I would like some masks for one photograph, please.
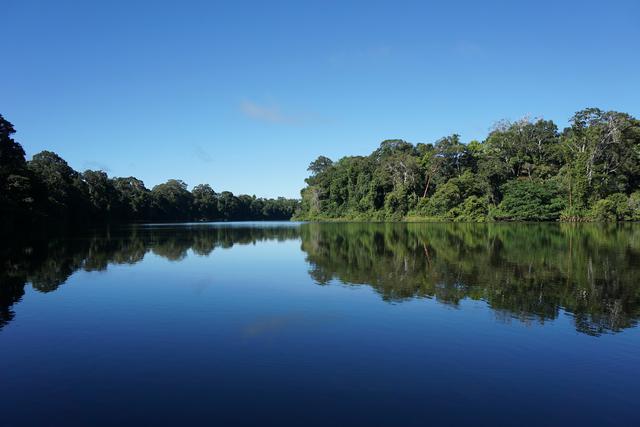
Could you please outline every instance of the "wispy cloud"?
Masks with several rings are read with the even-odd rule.
[[[240,103],[240,111],[246,116],[252,119],[269,123],[284,124],[296,124],[304,120],[303,117],[286,114],[281,111],[280,108],[274,105],[261,105],[249,100],[245,100]]]
[[[193,148],[195,156],[200,160],[206,163],[210,163],[214,160],[213,159],[212,155],[201,146],[196,144]]]
[[[277,104],[273,103],[267,104],[259,103],[246,99],[239,103],[239,109],[243,115],[253,120],[265,123],[296,126],[313,125],[334,123],[335,119],[310,111],[297,110],[293,111],[281,109]]]

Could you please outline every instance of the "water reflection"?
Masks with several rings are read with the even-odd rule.
[[[557,318],[562,309],[573,316],[577,331],[592,335],[618,331],[635,326],[640,313],[640,225],[508,224],[311,224],[295,225],[188,226],[134,227],[40,240],[23,239],[3,245],[0,251],[0,329],[14,318],[13,306],[23,297],[26,283],[41,292],[53,292],[77,270],[102,271],[112,264],[136,264],[149,252],[172,261],[179,261],[188,256],[188,251],[205,256],[216,250],[268,240],[284,240],[299,239],[310,268],[309,274],[316,283],[324,285],[337,280],[347,285],[369,285],[386,301],[398,302],[415,297],[434,298],[445,304],[456,305],[466,298],[484,301],[500,317],[543,322]]]
[[[75,271],[105,271],[110,264],[135,264],[143,260],[145,256],[149,252],[172,261],[179,261],[185,258],[190,250],[199,255],[206,256],[217,248],[230,248],[237,244],[244,245],[266,240],[281,240],[298,239],[299,231],[296,227],[288,226],[255,225],[251,226],[218,226],[193,225],[189,226],[137,226],[112,230],[95,230],[76,235],[43,239],[16,239],[0,247],[0,329],[14,318],[12,306],[20,300],[24,294],[24,287],[28,283],[38,292],[51,292],[62,286]]]
[[[456,305],[464,298],[483,300],[500,315],[513,317],[526,321],[556,319],[561,308],[573,314],[577,331],[593,335],[609,331],[615,332],[635,325],[640,313],[640,229],[637,225],[513,224],[369,224],[352,225],[329,224],[310,224],[302,229],[302,247],[312,268],[310,273],[318,283],[324,284],[334,279],[350,284],[366,284],[372,286],[385,300],[394,301],[417,297],[433,297],[443,303]]]

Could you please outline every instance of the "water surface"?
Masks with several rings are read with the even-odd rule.
[[[25,237],[2,245],[0,257],[0,426],[134,425],[521,425],[637,425],[637,397],[640,391],[640,225],[502,224],[348,224],[241,223],[132,226],[33,240]]]

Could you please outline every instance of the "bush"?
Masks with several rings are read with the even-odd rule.
[[[613,202],[607,199],[601,199],[594,204],[591,209],[590,218],[595,221],[602,222],[612,222],[616,220],[614,205]]]
[[[473,195],[464,200],[464,202],[460,205],[451,209],[447,215],[448,218],[460,222],[483,222],[487,220],[489,209],[489,201],[486,196],[480,197]]]
[[[629,220],[640,221],[640,191],[636,191],[629,196],[628,201],[628,210]]]
[[[492,214],[497,220],[531,221],[549,221],[559,219],[565,204],[561,196],[557,185],[554,181],[531,180],[513,180],[508,182],[502,186],[503,199],[496,210]]]
[[[430,197],[426,205],[424,212],[427,216],[440,217],[444,217],[450,210],[458,205],[462,200],[462,195],[459,188],[453,181],[453,178],[446,183],[438,187],[438,188],[432,197]]]
[[[409,202],[408,200],[406,188],[401,186],[386,194],[384,203],[385,211],[385,216],[390,219],[398,220],[403,218],[408,211]]]
[[[624,194],[620,193],[616,193],[604,199],[599,200],[592,206],[590,216],[592,220],[604,222],[621,221],[631,219],[633,214],[633,210],[630,203],[630,199]]]

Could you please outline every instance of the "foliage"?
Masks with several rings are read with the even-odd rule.
[[[558,219],[564,206],[564,202],[554,181],[550,180],[540,180],[516,179],[508,182],[502,186],[503,198],[493,215],[494,219],[504,220],[527,221],[549,221]]]
[[[24,151],[19,143],[14,140],[12,136],[15,132],[13,125],[0,114],[0,218],[7,218],[11,221],[26,213],[31,215],[34,207],[33,204],[34,200],[32,196],[33,190],[32,184],[33,180],[30,172],[27,168]]]
[[[453,208],[449,212],[449,217],[455,221],[460,222],[483,222],[487,219],[489,210],[489,202],[487,196],[480,196],[472,195],[464,200],[462,204]]]
[[[267,199],[244,195],[236,196],[229,192],[216,193],[208,184],[196,185],[191,192],[183,181],[171,179],[148,190],[142,181],[134,177],[120,177],[110,178],[105,172],[89,170],[79,173],[57,154],[50,151],[43,151],[34,155],[30,161],[26,161],[24,150],[12,137],[15,132],[13,125],[0,115],[0,232],[10,231],[17,224],[56,223],[69,224],[123,221],[176,221],[192,220],[203,221],[226,220],[282,220],[291,218],[299,206],[298,200],[285,198]]]
[[[349,219],[370,220],[390,220],[415,219],[463,221],[507,220],[514,221],[533,221],[638,220],[638,195],[630,197],[640,191],[640,121],[625,113],[589,108],[576,113],[570,120],[570,126],[560,132],[552,121],[540,119],[499,122],[484,140],[464,144],[456,134],[439,139],[432,144],[412,144],[401,139],[385,140],[370,156],[350,156],[334,161],[322,156],[310,165],[311,176],[306,180],[307,186],[301,191],[302,201],[297,218],[311,220]]]
[[[629,215],[629,219],[635,221],[640,221],[640,191],[636,191],[629,196],[628,203]]]
[[[598,200],[593,206],[591,210],[591,217],[597,221],[607,222],[620,221],[634,219],[632,204],[625,194],[617,193],[609,196],[605,199]]]
[[[170,218],[178,220],[186,220],[190,218],[193,199],[192,194],[188,191],[186,183],[180,180],[170,179],[165,183],[157,185],[151,190],[151,195],[153,214],[154,218]]]

